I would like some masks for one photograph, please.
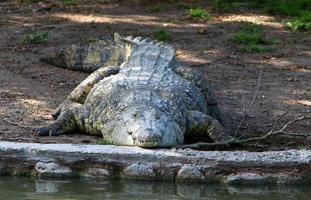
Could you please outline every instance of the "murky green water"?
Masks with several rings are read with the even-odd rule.
[[[18,200],[23,199],[31,200],[64,199],[69,200],[82,199],[80,200],[89,199],[95,200],[100,199],[116,199],[120,200],[125,199],[167,199],[171,200],[176,199],[197,199],[220,200],[282,200],[286,199],[295,200],[306,200],[311,199],[311,186],[269,186],[235,187],[223,185],[206,184],[202,185],[192,184],[180,184],[157,182],[144,182],[117,180],[110,181],[96,180],[67,179],[65,180],[32,180],[28,178],[0,177],[0,200]]]

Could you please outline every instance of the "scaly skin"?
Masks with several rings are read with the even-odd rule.
[[[119,66],[108,66],[104,64],[94,72],[75,89],[53,115],[58,120],[37,130],[38,135],[59,135],[77,129],[81,130],[89,134],[102,134],[105,141],[113,144],[146,147],[169,147],[182,144],[185,138],[211,139],[218,142],[224,142],[233,138],[224,132],[216,100],[206,80],[203,76],[180,65],[175,58],[175,51],[172,46],[145,39],[128,37],[124,38],[116,34],[110,53],[111,56],[125,61]],[[117,45],[121,50],[115,51]],[[107,45],[106,49],[111,48]]]
[[[40,61],[63,68],[67,68],[73,70],[86,72],[91,73],[98,69],[102,67],[109,66],[118,66],[124,62],[127,58],[131,50],[129,45],[123,42],[121,36],[115,33],[114,39],[110,37],[107,37],[93,41],[86,46],[77,45],[73,45],[68,48],[62,49],[50,56],[40,58]]]

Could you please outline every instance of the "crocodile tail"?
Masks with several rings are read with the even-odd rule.
[[[175,48],[171,45],[167,43],[166,43],[146,37],[147,38],[144,38],[140,36],[135,37],[131,36],[123,37],[121,36],[117,33],[115,33],[115,38],[119,39],[119,40],[124,42],[131,46],[131,50],[134,46],[139,45],[153,45],[159,47],[168,55],[176,56],[175,55]]]
[[[105,36],[91,42],[86,45],[72,45],[69,47],[58,50],[51,54],[40,58],[40,61],[45,63],[59,67],[65,68],[78,71],[82,71],[86,72],[91,73],[102,67],[111,65],[114,66],[118,65],[123,62],[123,47],[125,46],[115,42],[114,39],[117,39],[107,36]]]

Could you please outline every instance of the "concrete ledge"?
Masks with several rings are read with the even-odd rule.
[[[144,149],[136,147],[123,147],[108,145],[90,145],[56,144],[22,143],[4,142],[0,142],[0,174],[5,175],[9,174],[14,175],[31,175],[39,177],[73,177],[100,178],[115,178],[120,177],[130,179],[157,180],[166,180],[182,182],[221,182],[231,184],[287,183],[310,182],[311,172],[311,151],[307,150],[270,151],[266,152],[230,151],[207,151],[164,149]]]

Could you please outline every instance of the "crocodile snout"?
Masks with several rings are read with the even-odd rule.
[[[140,132],[135,134],[134,132],[132,135],[132,136],[134,143],[135,146],[144,147],[153,147],[160,146],[160,145],[162,142],[162,134],[160,133],[155,132],[151,132],[147,131],[148,132]]]

